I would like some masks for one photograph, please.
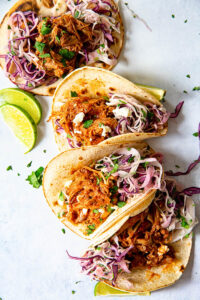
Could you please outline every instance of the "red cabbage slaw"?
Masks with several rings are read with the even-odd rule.
[[[129,267],[130,261],[126,259],[126,255],[133,247],[133,245],[128,248],[124,248],[119,245],[117,235],[114,235],[112,239],[101,244],[92,249],[87,250],[83,256],[84,257],[74,257],[68,254],[69,258],[79,260],[82,269],[82,273],[91,276],[92,279],[101,280],[105,279],[111,281],[114,286],[119,272],[130,273]],[[167,180],[162,182],[163,187],[159,195],[155,201],[162,200],[163,202],[163,196],[165,201],[166,211],[161,211],[159,205],[158,207],[163,218],[163,222],[162,226],[172,232],[172,243],[188,237],[194,227],[197,223],[195,216],[194,202],[184,194],[184,190],[177,193],[176,197],[172,199],[170,196],[176,185],[174,182],[172,184]],[[181,202],[179,195],[183,195]],[[170,222],[167,220],[170,219]]]
[[[93,43],[90,43],[88,49],[84,49],[83,53],[81,50],[80,54],[84,56],[87,65],[93,64],[98,61],[106,63],[108,65],[113,66],[117,63],[117,58],[114,52],[112,51],[111,46],[114,42],[113,32],[120,33],[120,23],[116,21],[116,17],[118,13],[118,9],[117,9],[111,5],[110,0],[105,1],[103,0],[83,0],[79,1],[71,0],[66,0],[67,6],[72,16],[86,23],[91,25],[94,37]],[[94,4],[94,8],[90,8],[91,4]]]
[[[31,50],[31,39],[37,35],[37,26],[39,22],[39,19],[36,13],[32,11],[20,12],[22,11],[18,11],[13,13],[10,17],[8,21],[8,33],[9,37],[8,44],[8,53],[4,55],[0,55],[0,58],[4,58],[6,62],[5,68],[6,74],[10,79],[14,83],[19,87],[23,89],[30,90],[42,84],[46,81],[45,71],[35,66],[37,65],[38,57]],[[22,79],[22,83],[17,83],[18,79]],[[52,79],[48,82],[46,84],[52,84]],[[10,72],[14,67],[14,73]]]
[[[117,185],[117,192],[119,196],[119,200],[125,203],[131,198],[137,195],[142,193],[146,193],[153,189],[159,189],[161,186],[161,181],[163,169],[161,164],[156,157],[142,157],[139,151],[134,148],[123,148],[118,150],[110,155],[99,160],[95,165],[95,169],[102,172],[105,178],[107,179],[111,176],[116,177]]]
[[[172,242],[174,242],[184,238],[188,236],[194,227],[198,222],[195,216],[195,205],[192,199],[187,197],[188,195],[191,196],[195,194],[200,194],[200,188],[195,187],[191,187],[180,191],[179,188],[174,180],[167,179],[163,181],[162,188],[158,193],[157,197],[155,199],[155,203],[160,200],[164,201],[164,209],[162,209],[157,205],[160,211],[162,218],[162,222],[161,226],[167,229],[172,232]]]
[[[170,115],[163,106],[158,106],[150,102],[147,102],[143,104],[137,100],[132,96],[124,94],[114,94],[110,93],[107,99],[106,105],[116,107],[113,111],[114,117],[118,120],[118,125],[113,132],[110,127],[101,124],[102,130],[102,136],[105,129],[109,128],[109,137],[111,137],[122,134],[138,132],[156,132],[164,127],[168,120]],[[70,148],[82,147],[82,144],[76,141],[76,137],[71,130],[70,135],[66,135],[64,128],[60,125],[59,120],[55,118],[55,124],[57,132],[63,135],[63,138],[67,138]],[[82,122],[86,121],[83,118]]]
[[[115,244],[108,241],[103,243],[94,249],[90,249],[85,253],[83,257],[80,258],[72,256],[67,252],[69,259],[80,260],[80,264],[82,269],[82,273],[87,274],[85,275],[90,275],[92,279],[101,280],[107,280],[112,281],[113,286],[117,278],[118,272],[123,272],[130,273],[129,266],[130,262],[125,259],[126,254],[134,247],[130,246],[129,248],[125,249],[119,246],[117,236],[114,237]]]

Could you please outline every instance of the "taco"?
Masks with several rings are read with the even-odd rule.
[[[52,160],[47,166],[44,173],[43,182],[43,188],[44,194],[49,205],[58,218],[70,229],[82,237],[88,239],[92,239],[100,235],[105,231],[114,229],[110,228],[116,223],[121,222],[125,222],[129,213],[138,210],[140,211],[150,204],[157,189],[160,188],[163,171],[160,154],[153,151],[145,142],[128,145],[104,145],[73,149],[63,152]]]
[[[53,101],[51,117],[55,135],[56,142],[60,151],[81,146],[95,145],[101,143],[125,143],[142,139],[161,136],[167,134],[167,122],[170,115],[161,103],[155,97],[126,79],[109,71],[101,69],[89,67],[84,67],[71,73],[64,79],[55,92]]]
[[[187,193],[177,189],[176,185],[173,181],[165,180],[163,184],[162,190],[157,191],[154,200],[149,207],[135,216],[131,216],[115,234],[110,237],[109,231],[105,240],[100,239],[95,245],[87,250],[82,257],[73,257],[68,253],[70,258],[79,260],[83,273],[89,275],[94,279],[102,281],[121,290],[132,292],[148,292],[162,288],[170,285],[180,278],[187,265],[190,255],[192,243],[191,231],[197,223],[195,216],[195,208],[192,199],[187,197]]]
[[[118,6],[114,0],[96,0],[92,1],[86,0],[81,0],[77,1],[73,0],[29,0],[31,1],[20,0],[14,5],[4,17],[0,27],[1,42],[0,49],[0,64],[11,81],[19,87],[37,94],[46,95],[53,95],[55,88],[61,80],[65,76],[76,68],[86,65],[95,66],[110,69],[116,64],[123,45],[124,33],[122,21],[120,15]]]

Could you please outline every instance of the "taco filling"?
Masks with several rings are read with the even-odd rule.
[[[170,264],[176,260],[176,254],[173,247],[173,242],[177,241],[183,238],[188,238],[191,231],[196,224],[194,204],[192,200],[186,196],[183,192],[177,191],[175,182],[165,181],[163,189],[157,192],[154,202],[144,211],[138,215],[130,218],[113,237],[92,249],[86,251],[82,258],[73,257],[68,254],[70,258],[80,260],[82,271],[85,274],[89,275],[94,279],[112,281],[114,286],[118,275],[123,272],[130,273],[138,268],[145,269],[166,264]],[[166,222],[167,221],[170,215],[170,221]]]
[[[162,166],[156,157],[156,155],[151,153],[149,148],[143,149],[141,153],[133,148],[123,148],[107,157],[105,157],[88,167],[84,167],[78,170],[73,173],[73,180],[67,181],[63,189],[58,196],[58,203],[61,208],[60,218],[65,218],[73,224],[82,224],[86,225],[86,234],[89,235],[108,218],[108,216],[116,210],[116,209],[124,207],[127,203],[134,201],[134,197],[149,192],[150,190],[160,188],[162,173]]]
[[[117,55],[112,48],[118,42],[115,37],[115,33],[120,34],[120,22],[118,9],[111,4],[110,1],[96,0],[92,1],[86,0],[75,1],[71,0],[65,2],[66,8],[66,13],[62,15],[54,17],[43,17],[39,15],[34,11],[17,11],[12,13],[8,21],[7,29],[8,38],[7,51],[1,54],[0,58],[5,59],[5,68],[6,74],[12,82],[17,84],[21,88],[29,90],[41,85],[50,85],[76,68],[85,65],[90,65],[98,63],[102,63],[104,67],[108,66],[113,67],[117,61]]]
[[[85,145],[95,145],[103,141],[108,138],[127,133],[138,133],[145,132],[149,133],[161,131],[167,124],[168,119],[170,115],[163,106],[159,106],[150,102],[141,103],[132,96],[123,94],[110,94],[104,97],[92,99],[87,97],[79,97],[76,92],[71,91],[72,98],[61,106],[60,110],[53,113],[51,117],[54,120],[56,131],[68,140],[68,143],[71,148],[78,147]]]

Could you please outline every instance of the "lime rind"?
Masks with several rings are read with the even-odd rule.
[[[32,118],[37,125],[40,121],[42,116],[42,110],[41,106],[39,102],[35,97],[34,95],[26,91],[24,91],[18,88],[8,88],[0,90],[0,99],[3,99],[3,103],[5,104],[7,103],[19,106],[20,107],[26,111]]]
[[[143,292],[139,293],[135,292],[129,292],[117,289],[110,286],[105,283],[100,281],[95,285],[94,292],[94,296],[132,296],[136,295],[149,296],[150,294],[150,292]]]
[[[37,128],[35,123],[29,114],[24,110],[20,107],[12,104],[4,104],[0,106],[0,110],[3,116],[5,122],[10,128],[16,137],[23,143],[26,148],[26,152],[24,153],[28,153],[34,146],[36,141],[37,135]]]
[[[134,84],[136,85],[142,89],[146,91],[152,95],[158,100],[161,101],[164,97],[166,93],[166,90],[152,86],[139,84]]]

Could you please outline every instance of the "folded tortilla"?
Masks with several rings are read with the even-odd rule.
[[[137,214],[144,210],[149,205],[153,199],[156,191],[155,189],[151,189],[146,192],[143,192],[133,197],[128,198],[128,202],[125,206],[117,208],[114,212],[109,215],[105,221],[96,228],[92,234],[86,235],[87,225],[79,223],[77,224],[71,222],[61,215],[62,209],[58,202],[60,191],[66,186],[66,182],[74,179],[74,172],[86,166],[88,166],[101,159],[124,147],[132,147],[138,150],[141,150],[148,146],[145,142],[127,144],[100,145],[89,147],[85,147],[69,150],[62,153],[57,156],[50,161],[45,170],[43,178],[43,189],[44,195],[50,207],[54,213],[61,221],[61,222],[75,233],[84,238],[90,240],[102,235],[105,231],[106,236],[108,231],[112,233],[117,228],[122,225],[127,220],[127,216]],[[151,149],[150,149],[151,153],[155,152]]]
[[[28,11],[32,11],[37,12],[38,16],[45,17],[57,17],[65,14],[67,10],[66,0],[54,0],[56,1],[48,0],[28,0],[30,1],[22,0],[18,0],[13,6],[6,14],[3,19],[0,25],[0,34],[1,38],[0,51],[0,55],[5,55],[8,51],[8,21],[11,15],[15,12],[20,11],[24,12]],[[122,49],[124,41],[124,30],[122,20],[119,12],[117,3],[113,0],[109,0],[109,2],[117,13],[116,19],[119,24],[120,32],[113,32],[112,37],[114,41],[110,47],[115,55],[116,59],[118,59]],[[58,85],[62,80],[62,77],[55,82],[49,85],[41,85],[29,91],[35,94],[50,96],[54,94],[55,90]],[[95,66],[100,68],[111,69],[114,67],[114,63],[112,66],[104,62],[98,62],[98,61],[91,64],[91,66]],[[18,77],[15,82],[17,86],[18,85],[24,84],[25,81],[22,78]],[[0,66],[5,69],[6,62],[4,58],[0,58]],[[10,73],[14,73],[15,69],[12,67],[10,67]]]
[[[62,105],[69,101],[73,101],[73,98],[71,98],[71,91],[76,92],[77,95],[94,99],[94,98],[105,97],[110,93],[123,94],[132,96],[141,102],[141,104],[145,102],[149,102],[155,104],[160,107],[162,107],[162,105],[154,96],[150,94],[145,90],[140,88],[130,81],[112,72],[105,70],[97,68],[91,67],[85,67],[74,71],[67,76],[60,84],[57,88],[53,98],[52,111],[52,116],[59,112]],[[101,144],[126,143],[142,140],[149,138],[157,137],[165,135],[167,131],[168,126],[166,122],[163,127],[164,128],[155,132],[138,132],[122,134],[114,136],[104,140]],[[52,124],[54,129],[55,139],[56,142],[60,151],[64,151],[71,148],[70,147],[66,136],[57,131],[56,128],[55,120],[53,117]]]

